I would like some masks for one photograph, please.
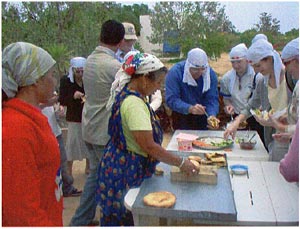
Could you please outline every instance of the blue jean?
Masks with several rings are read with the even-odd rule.
[[[62,135],[61,133],[60,135],[56,136],[57,141],[58,141],[60,152],[60,160],[61,172],[63,183],[63,193],[66,194],[70,193],[75,189],[73,186],[73,184],[74,180],[72,176],[68,174],[67,167],[67,161],[66,152]]]
[[[85,184],[83,192],[80,199],[80,204],[70,222],[70,226],[86,226],[90,224],[93,220],[95,216],[97,204],[95,198],[96,194],[97,180],[97,172],[99,163],[104,151],[105,146],[92,144],[85,142],[87,146],[88,150],[88,157],[90,165],[90,173],[87,178]]]

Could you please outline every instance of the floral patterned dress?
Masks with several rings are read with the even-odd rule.
[[[122,103],[127,96],[134,95],[143,99],[150,111],[154,142],[160,144],[162,143],[163,133],[159,123],[159,119],[144,98],[137,92],[129,89],[126,85],[121,92],[117,96],[114,104],[112,108],[112,115],[109,122],[109,130],[110,140],[107,145],[98,170],[98,185],[96,193],[96,199],[101,209],[101,226],[128,226],[133,225],[131,212],[126,209],[124,205],[124,198],[128,190],[131,188],[140,186],[144,179],[151,177],[155,170],[155,166],[159,162],[151,156],[144,157],[128,150],[126,144],[126,142],[122,127],[120,107]]]

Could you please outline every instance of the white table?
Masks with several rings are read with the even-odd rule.
[[[189,219],[181,218],[179,214],[177,219],[169,219],[163,216],[159,217],[154,217],[149,214],[136,212],[134,215],[135,226],[181,225],[203,225],[208,224],[227,225],[260,226],[273,226],[278,225],[282,226],[291,225],[299,225],[299,186],[295,183],[287,183],[279,171],[279,162],[239,161],[228,161],[229,166],[233,164],[240,164],[247,165],[249,169],[249,176],[245,175],[233,175],[230,177],[237,211],[237,222],[214,222],[202,221],[198,219]],[[138,194],[139,189],[131,189],[125,197],[125,206],[134,212],[133,205],[135,199]]]
[[[251,136],[255,133],[257,134],[256,135],[253,139],[257,141],[257,144],[256,144],[254,149],[250,150],[246,150],[240,149],[239,144],[235,143],[234,144],[232,148],[232,152],[227,152],[220,150],[218,150],[218,152],[222,152],[227,154],[227,159],[229,160],[242,161],[268,161],[269,159],[269,155],[264,146],[259,136],[256,131],[248,131],[249,137],[250,136]],[[176,130],[173,135],[166,149],[170,151],[174,151],[174,152],[178,151],[178,145],[176,137],[179,133],[184,133],[196,135],[200,137],[208,136],[212,136],[223,137],[223,135],[224,131],[214,131],[206,130],[208,131],[194,130]],[[199,149],[193,147],[193,150],[188,152],[198,153],[197,152],[207,153],[212,151]],[[247,131],[237,131],[236,137],[242,137],[246,135]]]

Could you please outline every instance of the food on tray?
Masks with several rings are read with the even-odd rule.
[[[154,207],[169,208],[173,207],[176,201],[176,197],[173,193],[165,191],[160,191],[156,192],[150,193],[145,196],[144,195],[143,201],[145,205]]]
[[[218,128],[219,126],[220,120],[213,116],[210,116],[207,120],[209,125],[213,127],[214,128]]]
[[[194,160],[198,162],[201,162],[202,160],[203,159],[199,156],[188,156],[189,161],[190,160]]]
[[[158,175],[159,176],[164,174],[164,170],[160,167],[157,166],[155,169],[155,175]]]
[[[271,111],[265,111],[267,110],[262,111],[258,109],[254,109],[256,110],[250,110],[251,114],[257,116],[259,118],[264,118],[262,119],[267,120],[270,118],[268,117],[275,114],[275,110],[273,109],[269,110]]]
[[[208,160],[212,162],[212,163],[217,165],[220,166],[226,166],[226,159],[224,154],[216,153],[218,152],[215,152],[211,153],[206,153],[205,156],[207,159]]]
[[[196,147],[204,149],[220,149],[227,148],[231,146],[232,146],[233,142],[231,139],[227,139],[227,140],[221,137],[200,137],[192,142],[192,144]]]

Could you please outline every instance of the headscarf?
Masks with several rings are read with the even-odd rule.
[[[15,97],[19,87],[29,86],[35,83],[39,78],[43,76],[55,65],[55,61],[48,52],[41,48],[29,43],[23,42],[17,42],[9,45],[3,50],[2,57],[2,88],[9,98]]]
[[[86,58],[82,57],[75,57],[71,59],[70,64],[69,72],[68,77],[72,83],[74,83],[74,79],[73,70],[72,68],[84,68],[86,63]]]
[[[110,92],[110,97],[107,103],[106,107],[109,111],[114,102],[115,97],[122,89],[126,84],[130,82],[132,75],[137,74],[147,74],[147,73],[156,71],[164,67],[164,64],[155,56],[151,54],[145,53],[141,53],[138,51],[132,51],[125,55],[125,61],[122,66],[120,70],[116,73],[115,80],[112,84]]]
[[[256,42],[258,40],[262,39],[268,41],[268,39],[266,35],[264,34],[257,34],[252,40],[252,44]]]
[[[256,64],[265,57],[272,56],[274,60],[274,71],[276,84],[276,88],[278,88],[280,83],[280,75],[282,68],[283,70],[283,65],[279,54],[275,49],[274,51],[272,44],[267,41],[263,39],[259,39],[261,40],[258,40],[250,46],[248,50],[247,57],[248,61],[252,64]],[[267,84],[268,80],[269,77],[265,76],[265,84]]]
[[[230,61],[238,61],[246,58],[247,57],[247,53],[248,49],[244,43],[240,43],[232,48],[229,54],[230,58]],[[231,78],[230,77],[229,88],[230,93],[232,93],[233,92],[234,84],[236,80],[236,77],[239,77],[235,74],[233,74]],[[233,69],[234,72],[236,71]]]
[[[210,89],[210,68],[208,64],[208,59],[206,53],[202,49],[198,48],[194,48],[188,52],[188,56],[185,64],[184,71],[183,79],[183,83],[186,83],[191,86],[197,86],[197,83],[190,73],[190,69],[191,67],[198,68],[202,67],[207,69],[202,73],[203,81],[203,88],[202,92],[204,93]]]
[[[295,38],[297,39],[294,39],[288,43],[286,45],[283,49],[282,52],[281,57],[283,60],[287,60],[294,57],[299,56],[299,38]]]
[[[243,43],[241,43],[232,48],[229,54],[230,58],[230,61],[236,61],[246,58],[247,54],[247,50],[248,50],[245,44]]]

